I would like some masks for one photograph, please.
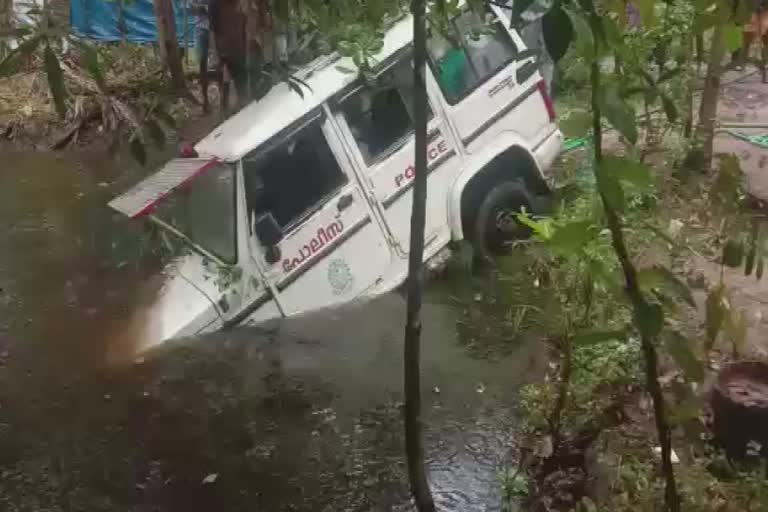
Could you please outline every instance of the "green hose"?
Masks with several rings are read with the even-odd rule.
[[[565,153],[566,152],[571,151],[583,147],[589,143],[590,139],[589,137],[583,137],[581,138],[569,138],[565,139],[561,152]]]
[[[749,143],[762,148],[768,149],[768,134],[758,135],[747,135],[747,134],[726,129],[721,129],[717,132],[723,132],[728,134],[738,139]]]

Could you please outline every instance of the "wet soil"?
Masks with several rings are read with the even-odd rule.
[[[143,230],[111,213],[105,205],[112,196],[146,172],[124,157],[115,162],[101,154],[4,153],[0,179],[0,332],[0,511],[154,511],[269,510],[326,511],[410,510],[404,464],[401,413],[403,300],[397,295],[277,323],[260,329],[242,329],[174,342],[139,356],[126,322],[131,312],[151,302],[157,283],[158,263],[135,245]],[[492,335],[494,314],[466,306],[456,290],[435,286],[424,309],[423,385],[429,477],[441,511],[500,510],[499,470],[516,462],[516,393],[521,385],[544,374],[544,350],[535,337]]]

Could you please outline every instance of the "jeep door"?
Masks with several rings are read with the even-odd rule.
[[[353,299],[375,285],[390,264],[390,250],[366,197],[355,179],[348,159],[322,109],[318,109],[290,127],[242,160],[248,214],[251,221],[251,244],[265,271],[269,284],[276,293],[278,303],[285,315],[332,305]],[[267,237],[260,231],[265,225],[278,233]]]

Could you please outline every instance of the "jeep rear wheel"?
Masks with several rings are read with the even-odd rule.
[[[522,212],[532,212],[532,201],[530,193],[521,181],[508,181],[500,184],[491,189],[478,208],[473,225],[473,243],[476,252],[481,259],[487,260],[508,251],[516,240],[528,238],[531,233],[531,229],[517,220],[517,215]]]

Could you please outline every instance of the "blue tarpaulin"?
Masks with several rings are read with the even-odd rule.
[[[153,43],[157,41],[157,31],[152,0],[70,0],[70,19],[73,31],[77,36],[97,41],[110,42],[126,40],[135,43]],[[173,0],[179,44],[183,45],[185,41],[184,18],[185,5],[190,5],[181,0]],[[187,15],[186,41],[190,47],[194,46],[197,19],[188,10]]]

